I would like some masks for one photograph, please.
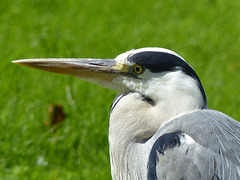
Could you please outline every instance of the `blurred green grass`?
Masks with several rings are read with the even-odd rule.
[[[240,24],[240,2],[236,1],[213,0],[195,1],[186,0],[182,1],[178,0],[162,1],[157,0],[139,1],[116,0],[96,1],[92,0],[84,1],[71,0],[67,1],[53,0],[37,1],[17,0],[10,1],[2,0],[0,6],[0,125],[1,129],[0,138],[0,179],[111,179],[107,137],[109,109],[112,101],[117,92],[84,82],[76,78],[39,71],[11,64],[11,60],[24,58],[55,57],[79,57],[112,58],[123,52],[135,48],[155,46],[168,48],[180,54],[195,68],[205,88],[210,108],[219,110],[235,118],[240,120],[240,87],[239,83],[240,57],[240,38],[239,34]],[[47,111],[49,103],[61,104],[64,108],[67,118],[56,131],[52,132],[42,125],[48,116]]]

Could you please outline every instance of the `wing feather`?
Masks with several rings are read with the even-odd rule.
[[[171,121],[162,126],[152,138],[151,140],[154,141],[149,157],[148,168],[148,179],[234,179],[240,179],[240,156],[239,152],[240,148],[240,123],[228,116],[220,112],[212,110],[205,109],[182,116]],[[179,139],[179,143],[168,145],[175,141],[174,140]],[[166,138],[167,136],[171,138]]]

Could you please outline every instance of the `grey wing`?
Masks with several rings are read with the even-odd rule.
[[[239,134],[240,127],[240,123],[226,115],[217,111],[209,110],[201,110],[175,119],[161,127],[152,139],[154,142],[149,156],[148,169],[148,179],[224,179],[240,179],[240,132]]]

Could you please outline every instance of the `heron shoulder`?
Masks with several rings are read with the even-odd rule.
[[[169,122],[163,125],[152,138],[154,142],[149,156],[148,169],[148,173],[149,177],[154,177],[153,179],[160,176],[173,176],[165,168],[169,167],[173,168],[172,171],[177,171],[179,177],[193,174],[195,178],[206,179],[219,177],[221,179],[236,179],[240,177],[240,156],[238,152],[240,145],[240,132],[239,134],[240,123],[228,116],[220,112],[206,109],[184,115]]]
[[[147,178],[150,179],[212,179],[212,177],[216,176],[214,169],[214,154],[211,149],[206,149],[208,148],[203,147],[194,141],[190,136],[185,133],[180,131],[175,131],[177,132],[167,133],[159,137],[153,146],[149,157],[148,168],[148,173]]]

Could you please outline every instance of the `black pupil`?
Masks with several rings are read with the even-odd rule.
[[[140,67],[137,67],[135,68],[136,72],[140,72],[141,71]]]

